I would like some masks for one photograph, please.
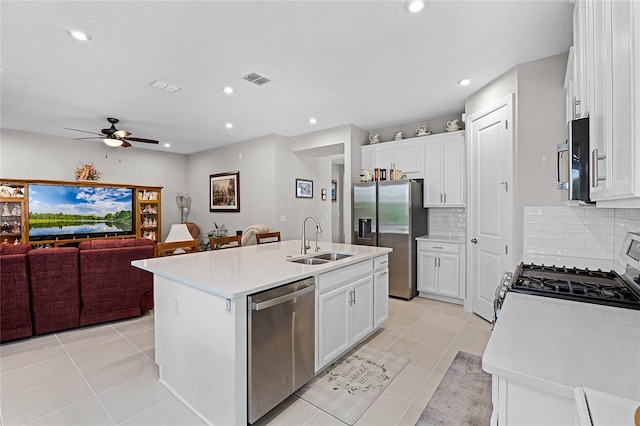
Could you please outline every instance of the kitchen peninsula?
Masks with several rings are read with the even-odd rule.
[[[388,317],[388,276],[387,269],[389,248],[325,243],[320,243],[320,253],[331,252],[346,253],[350,255],[341,259],[317,264],[298,263],[290,261],[318,254],[300,255],[300,239],[231,249],[134,261],[134,266],[154,273],[155,361],[159,365],[160,381],[198,415],[210,424],[247,424],[247,346],[248,305],[246,296],[310,277],[315,278],[315,330],[309,330],[315,337],[315,369],[316,373],[375,331]],[[344,287],[345,291],[362,285],[361,307],[367,301],[364,316],[356,321],[354,313],[347,313],[345,321],[338,321],[341,313],[352,308],[351,303],[341,303],[346,298],[335,297]],[[335,329],[352,325],[350,330]],[[345,335],[346,341],[338,340]]]

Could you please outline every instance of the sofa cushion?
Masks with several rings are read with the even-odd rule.
[[[126,318],[140,315],[143,310],[149,310],[153,308],[153,274],[131,266],[131,261],[141,259],[154,257],[154,243],[147,239],[126,239],[124,240],[97,240],[80,243],[80,282],[82,306],[80,321],[81,325],[89,324]]]
[[[78,249],[72,247],[58,248],[35,249],[28,252],[28,258],[32,297],[34,328],[35,334],[40,334],[77,327],[79,327],[80,302],[78,260]]]
[[[25,255],[31,250],[31,246],[27,244],[0,244],[0,255],[11,255],[20,254]]]
[[[10,255],[3,252],[0,259],[0,341],[4,341],[31,336],[32,332],[31,310],[29,288],[29,279],[27,257],[26,252],[30,250],[30,246],[26,245],[28,250],[23,254],[14,254]]]

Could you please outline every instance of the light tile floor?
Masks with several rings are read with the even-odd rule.
[[[139,318],[62,332],[0,345],[0,422],[5,425],[202,425],[202,421],[159,383],[157,366],[154,361],[153,315],[149,314]],[[489,339],[490,323],[463,310],[461,306],[419,298],[408,302],[390,298],[390,318],[381,329],[363,343],[396,352],[410,358],[410,362],[358,421],[357,425],[414,425],[459,350],[481,355]],[[266,415],[259,423],[273,425],[343,425],[340,421],[302,400],[292,396]]]

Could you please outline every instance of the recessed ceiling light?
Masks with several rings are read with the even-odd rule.
[[[67,30],[68,34],[72,36],[74,38],[81,41],[87,41],[91,39],[91,36],[83,32],[75,30]]]
[[[461,86],[466,86],[470,84],[471,80],[467,78],[463,79],[461,79],[457,81],[457,84]]]
[[[313,118],[313,117],[309,119],[309,123],[312,124],[316,124],[317,122],[316,118]]]
[[[235,90],[231,87],[227,86],[223,88],[224,93],[228,94],[232,94],[234,91]]]
[[[233,128],[233,124],[231,123],[226,123],[225,126],[228,130],[229,129]]]
[[[406,7],[409,12],[414,13],[420,12],[424,7],[424,2],[421,0],[414,0],[406,3]]]
[[[165,143],[164,146],[165,148],[169,148],[171,145],[169,143]]]

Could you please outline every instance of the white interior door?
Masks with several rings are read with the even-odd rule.
[[[468,182],[468,252],[467,284],[471,290],[471,307],[473,312],[488,320],[493,320],[493,306],[495,290],[504,272],[512,268],[511,255],[513,220],[513,125],[512,112],[513,96],[511,95],[495,105],[471,116],[468,121],[470,171]]]

